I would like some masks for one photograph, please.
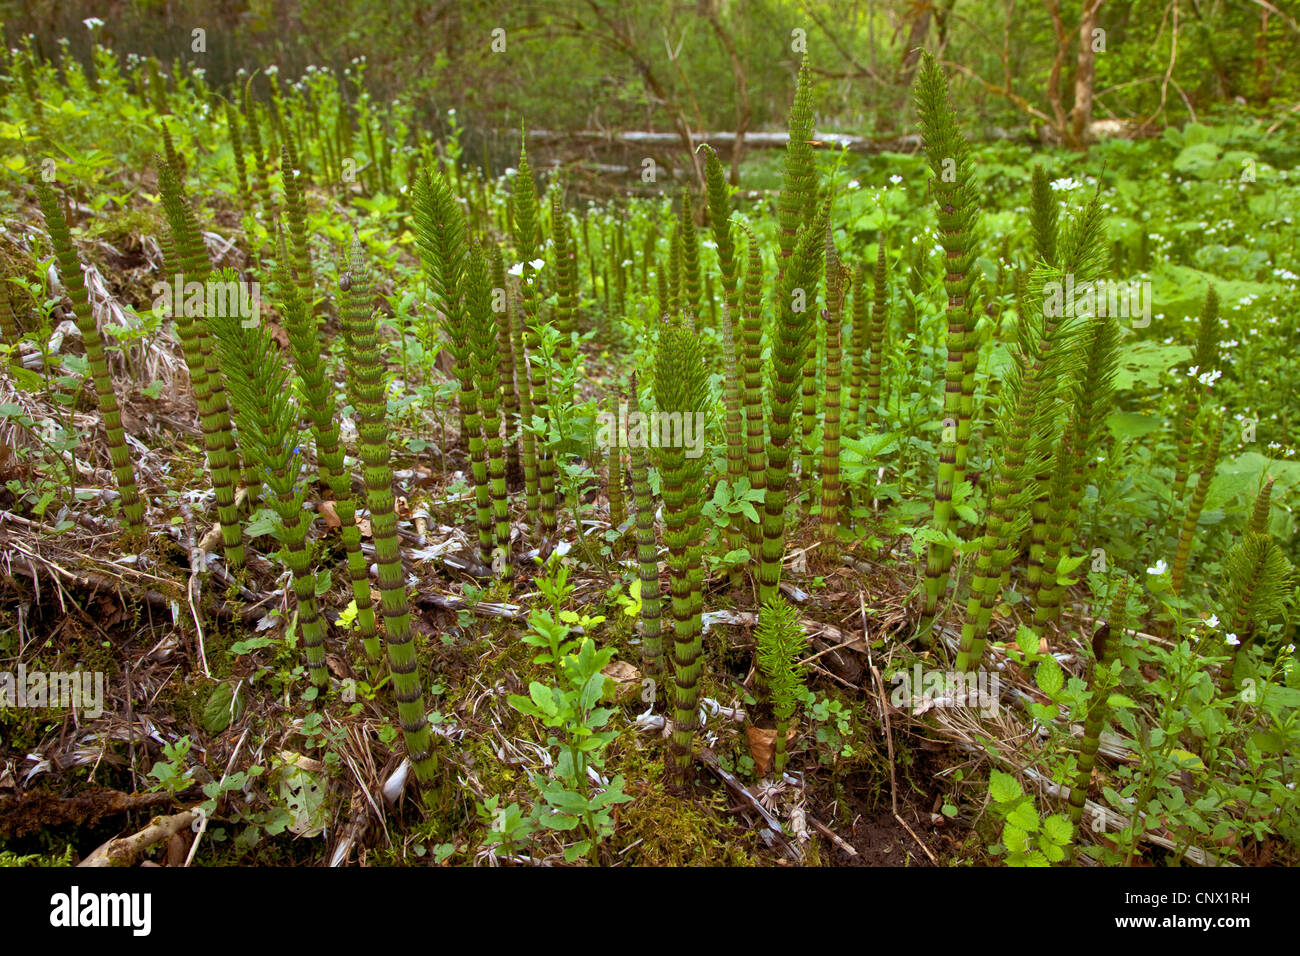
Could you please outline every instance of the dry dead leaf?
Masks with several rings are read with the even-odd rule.
[[[327,529],[333,530],[341,527],[341,520],[338,515],[336,509],[336,503],[331,500],[320,501],[318,512],[324,519]]]
[[[746,726],[745,731],[749,746],[751,755],[755,763],[758,776],[765,776],[771,769],[774,761],[775,745],[777,733],[775,728],[762,728],[752,724]],[[787,746],[794,738],[798,729],[792,724],[788,729],[786,734]]]

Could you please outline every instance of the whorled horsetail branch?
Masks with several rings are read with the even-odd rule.
[[[1191,451],[1196,435],[1193,425],[1199,415],[1202,403],[1210,389],[1202,382],[1217,370],[1220,363],[1219,346],[1221,331],[1219,323],[1220,305],[1217,290],[1212,284],[1207,289],[1198,324],[1198,332],[1192,358],[1192,365],[1186,378],[1179,412],[1174,421],[1174,426],[1178,431],[1175,471],[1171,493],[1171,523],[1180,508],[1189,475]],[[1177,524],[1170,524],[1176,532]]]
[[[728,485],[733,491],[742,477],[746,475],[745,443],[739,381],[737,352],[730,308],[724,301],[720,324],[723,353],[726,452]],[[744,515],[732,515],[726,533],[727,548],[729,552],[743,548],[747,537],[741,526]],[[732,584],[740,584],[741,575],[738,568],[731,573]]]
[[[92,379],[96,401],[105,430],[112,468],[119,493],[123,528],[129,538],[141,538],[144,534],[145,503],[139,491],[101,336],[92,309],[79,257],[73,244],[69,227],[52,188],[44,180],[36,183],[38,198],[51,240],[60,278],[71,302],[77,327],[81,335]],[[6,281],[0,291],[3,302],[0,308],[10,319],[5,324],[5,340],[11,344],[18,343]]]
[[[466,311],[474,401],[468,420],[472,469],[476,500],[479,549],[481,559],[499,573],[509,576],[509,524],[500,418],[499,343],[488,264],[478,243],[471,243],[464,278]]]
[[[761,250],[753,233],[746,228],[748,243],[747,267],[744,284],[740,326],[744,382],[744,398],[746,441],[746,460],[751,489],[765,492],[767,455],[762,378],[763,373],[762,348],[763,319],[762,306],[763,271]],[[746,530],[751,556],[759,553],[762,540],[762,523],[746,522]]]
[[[828,220],[825,240],[826,306],[823,315],[825,330],[825,351],[826,357],[823,435],[821,464],[822,486],[820,521],[821,553],[834,556],[838,551],[840,499],[840,444],[841,384],[843,357],[841,334],[844,305],[850,282],[850,271],[842,264],[834,245],[832,228]]]
[[[268,502],[275,515],[275,536],[285,545],[285,559],[292,573],[304,653],[311,682],[320,688],[328,685],[329,675],[325,658],[325,626],[316,597],[316,578],[308,535],[311,523],[310,513],[304,510],[306,483],[303,476],[305,462],[299,429],[300,411],[277,345],[262,325],[248,327],[240,316],[221,313],[207,318],[223,372],[231,394],[245,459],[270,494]],[[222,270],[222,281],[234,281],[234,272]]]
[[[758,667],[762,674],[773,710],[776,726],[773,772],[779,780],[787,763],[787,741],[789,725],[804,689],[805,666],[800,663],[799,656],[805,649],[805,637],[798,610],[779,595],[764,603],[755,632]]]
[[[359,247],[354,245],[348,264],[340,279],[342,323],[350,394],[354,408],[359,440],[359,456],[363,464],[381,596],[389,670],[406,747],[419,782],[431,782],[436,766],[424,704],[398,537],[388,439],[387,390],[367,264]]]
[[[1181,595],[1193,539],[1218,462],[1219,451],[1223,435],[1223,413],[1210,414],[1206,427],[1207,431],[1203,454],[1198,471],[1198,483],[1192,491],[1184,512],[1171,571],[1171,590],[1174,595]]]
[[[674,630],[673,652],[675,695],[671,749],[672,767],[679,782],[684,782],[691,763],[692,742],[697,723],[698,685],[702,670],[702,609],[704,530],[701,514],[705,483],[704,459],[687,455],[687,449],[670,444],[659,445],[657,462],[661,478],[665,542],[668,546]],[[708,373],[696,333],[677,319],[660,331],[654,366],[654,395],[659,413],[690,415],[707,414],[709,400]]]
[[[541,296],[541,279],[534,264],[539,255],[541,246],[540,206],[525,145],[521,145],[521,153],[512,196],[515,253],[521,258],[519,291],[522,308],[519,320],[526,352],[538,353],[540,346],[539,332]],[[550,458],[546,445],[531,428],[533,418],[547,421],[549,401],[548,382],[541,363],[529,363],[529,406],[524,416],[524,460],[527,516],[531,531],[539,535],[538,548],[544,554],[550,551],[549,534],[557,525],[555,502],[555,462]]]
[[[807,339],[815,333],[807,290],[816,288],[822,270],[826,217],[825,213],[800,230],[798,247],[778,285],[769,377],[770,418],[759,585],[759,601],[767,601],[777,594],[786,535],[785,515],[793,444],[794,420],[807,352]]]
[[[333,387],[322,359],[323,346],[317,321],[301,294],[301,279],[294,276],[283,234],[277,233],[277,290],[295,364],[316,450],[319,478],[332,497],[347,559],[349,580],[356,610],[357,631],[373,678],[377,680],[377,666],[380,661],[380,647],[366,560],[362,550],[360,529],[356,520],[356,504],[340,438],[340,427]]]
[[[947,82],[933,57],[926,54],[916,82],[915,93],[924,149],[933,174],[931,186],[937,204],[940,240],[945,250],[947,345],[943,415],[945,423],[940,450],[932,526],[938,535],[946,535],[951,520],[953,491],[965,477],[967,449],[974,401],[974,374],[979,352],[973,347],[974,325],[972,302],[976,248],[974,237],[980,212],[972,184],[973,171],[969,144],[961,132],[947,96]],[[950,545],[933,540],[927,547],[925,597],[921,633],[926,636],[947,586],[954,551]]]
[[[1269,621],[1285,615],[1288,595],[1294,591],[1295,569],[1269,533],[1247,530],[1241,541],[1230,550],[1223,560],[1223,581],[1216,599],[1227,631],[1224,638],[1227,661],[1220,671],[1220,687],[1225,693],[1235,690],[1239,682],[1237,672],[1242,652],[1250,647],[1261,630],[1267,627]],[[1253,513],[1261,510],[1259,503],[1266,495],[1262,490]]]
[[[1079,374],[1072,383],[1072,409],[1055,452],[1046,492],[1049,507],[1046,518],[1040,582],[1035,597],[1034,623],[1037,630],[1058,619],[1064,588],[1057,582],[1060,560],[1069,554],[1073,543],[1089,462],[1093,459],[1097,443],[1113,404],[1115,376],[1118,364],[1120,330],[1113,316],[1102,316],[1091,319],[1081,338],[1081,365]]]
[[[1035,271],[1029,309],[1018,326],[1019,353],[1002,382],[992,459],[990,495],[957,658],[957,670],[967,670],[979,666],[994,609],[1003,590],[1002,571],[1010,566],[1027,517],[1027,506],[1038,493],[1037,475],[1048,466],[1059,420],[1058,382],[1077,373],[1077,352],[1074,346],[1080,322],[1056,320],[1043,305],[1041,290],[1064,273],[1072,273],[1092,282],[1099,270],[1104,233],[1100,202],[1095,197],[1067,231],[1060,269],[1042,265]]]
[[[203,314],[190,315],[191,310],[175,302],[174,319],[199,413],[209,471],[212,481],[226,561],[233,570],[244,565],[243,533],[235,501],[235,487],[240,467],[223,381]],[[171,236],[170,249],[174,259],[166,264],[170,273],[181,278],[183,285],[206,282],[211,272],[211,265],[196,221],[176,172],[159,156],[158,163],[160,193]]]
[[[643,672],[650,677],[658,677],[664,672],[661,629],[662,597],[658,565],[658,552],[654,527],[655,503],[648,477],[648,455],[643,443],[638,442],[629,447],[636,521],[636,546],[642,605],[640,619]],[[635,410],[640,411],[640,399],[636,375],[633,373],[631,385],[632,402]]]

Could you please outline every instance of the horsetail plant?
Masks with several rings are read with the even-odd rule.
[[[1034,251],[1038,260],[1050,267],[1056,266],[1060,206],[1051,188],[1048,175],[1043,165],[1035,165],[1032,170],[1030,216],[1030,223]],[[1027,572],[1028,587],[1035,589],[1040,586],[1042,569],[1052,505],[1047,490],[1050,474],[1037,475],[1042,491],[1030,505],[1030,541]],[[1002,286],[1004,256],[1000,256],[997,289]],[[1009,568],[1004,571],[1004,582],[1009,572]]]
[[[540,209],[535,185],[525,146],[521,146],[521,154],[511,202],[514,213],[514,238],[516,254],[520,256],[520,297],[523,308],[519,323],[526,341],[526,349],[532,353],[538,351],[541,295],[538,269],[543,262],[538,257],[541,244]],[[549,400],[547,380],[540,363],[529,363],[531,408],[523,421],[526,492],[529,526],[540,535],[538,546],[544,557],[550,548],[550,534],[557,526],[555,491],[555,462],[532,425],[536,418],[546,423]],[[535,480],[528,481],[530,462]]]
[[[492,305],[488,266],[480,246],[476,242],[470,246],[465,275],[465,304],[475,401],[469,418],[471,459],[475,489],[480,557],[496,571],[505,575],[508,567],[509,541],[508,503],[506,495],[504,462],[501,437],[498,338]]]
[[[840,500],[840,420],[842,361],[841,330],[843,309],[850,279],[850,272],[842,263],[834,246],[832,229],[828,221],[825,246],[826,264],[826,307],[823,311],[826,355],[823,440],[822,445],[821,552],[832,556],[837,552]]]
[[[1207,425],[1207,435],[1198,472],[1198,483],[1192,491],[1185,510],[1179,534],[1171,572],[1171,590],[1174,595],[1181,595],[1193,539],[1218,462],[1219,451],[1223,435],[1222,413],[1213,413]]]
[[[699,322],[703,321],[700,311],[702,299],[699,235],[695,225],[692,199],[688,188],[683,187],[679,225],[682,262],[682,278],[683,308]]]
[[[240,317],[221,313],[208,318],[231,394],[245,458],[270,493],[269,503],[275,515],[275,535],[285,547],[285,560],[291,570],[298,611],[297,618],[310,680],[318,687],[327,687],[329,678],[325,657],[325,625],[316,600],[316,580],[308,535],[312,521],[304,507],[306,484],[302,475],[304,466],[299,428],[300,410],[289,384],[289,375],[279,357],[279,348],[262,326],[247,326]],[[235,281],[234,272],[222,269],[220,281]]]
[[[849,368],[848,400],[843,414],[845,434],[857,436],[862,433],[858,423],[864,393],[867,355],[870,344],[870,319],[871,301],[868,297],[867,288],[868,271],[866,263],[859,263],[852,284],[852,326],[848,344]]]
[[[112,468],[120,497],[120,505],[125,535],[131,539],[143,538],[145,505],[140,495],[104,350],[104,345],[91,306],[79,257],[73,245],[70,230],[53,190],[44,180],[36,183],[37,194],[54,250],[59,274],[72,305],[77,327],[81,335],[93,383],[96,402],[104,425]],[[5,338],[13,344],[17,343],[6,281],[0,291],[4,303],[0,307],[9,317],[5,330]]]
[[[206,307],[191,309],[191,302],[173,303],[174,318],[199,413],[209,471],[211,476],[226,560],[231,569],[241,569],[245,560],[241,526],[235,501],[235,486],[240,467],[223,381],[205,319]],[[167,268],[185,284],[207,282],[211,269],[211,263],[183,188],[174,170],[159,158],[159,191],[170,230],[173,259]]]
[[[359,455],[363,462],[385,626],[388,663],[402,731],[417,779],[423,784],[432,781],[436,766],[424,705],[399,544],[388,439],[387,391],[367,267],[359,246],[354,246],[347,269],[340,278],[342,322],[350,389],[359,438]]]
[[[475,408],[473,372],[463,294],[461,285],[465,264],[466,228],[464,218],[449,184],[441,173],[419,177],[415,185],[412,217],[423,267],[430,286],[437,296],[442,319],[441,328],[447,351],[453,358],[455,376],[460,385],[459,412],[461,442],[467,447],[471,436],[469,419]]]
[[[648,457],[644,442],[634,442],[629,449],[631,465],[636,522],[637,557],[641,595],[641,613],[640,617],[643,671],[648,677],[656,678],[663,674],[661,623],[662,596],[658,566],[658,554],[654,530],[655,504],[648,476]],[[636,373],[632,377],[631,388],[633,407],[639,412],[640,404]]]
[[[751,490],[766,493],[766,446],[762,375],[763,371],[762,348],[763,319],[762,310],[762,285],[763,279],[761,250],[753,233],[747,230],[748,250],[741,316],[747,468]],[[745,526],[752,556],[759,553],[762,541],[762,522],[748,522]]]
[[[974,347],[974,321],[972,299],[979,208],[971,179],[973,171],[969,144],[961,132],[947,97],[947,82],[932,55],[926,54],[917,80],[916,98],[924,148],[933,176],[930,182],[937,206],[940,240],[946,254],[945,271],[947,346],[942,438],[936,484],[931,538],[927,548],[925,596],[921,633],[926,636],[947,586],[954,546],[946,539],[953,512],[952,495],[964,479],[974,399],[974,383],[978,352]]]
[[[798,703],[807,693],[804,683],[805,666],[799,660],[799,654],[804,650],[805,640],[798,610],[779,595],[763,604],[755,632],[758,666],[763,676],[774,713],[776,729],[773,772],[779,780],[788,761],[787,739],[790,722]]]
[[[1218,364],[1220,335],[1219,316],[1219,297],[1215,286],[1208,286],[1201,312],[1191,365],[1188,370],[1181,405],[1181,412],[1175,424],[1179,428],[1175,471],[1171,500],[1175,509],[1180,504],[1189,475],[1189,464],[1195,432],[1191,426],[1198,416],[1202,401],[1208,390],[1205,380],[1212,380]]]
[[[871,430],[879,425],[879,407],[885,400],[882,394],[882,380],[883,358],[888,317],[887,256],[883,233],[879,239],[876,263],[873,274],[873,301],[868,333],[869,362],[867,367],[865,396],[866,406],[863,412],[863,436],[867,435]]]
[[[1250,647],[1258,633],[1269,621],[1285,614],[1287,596],[1291,592],[1294,569],[1271,535],[1248,531],[1240,542],[1229,551],[1223,562],[1223,585],[1218,596],[1218,602],[1225,624],[1231,629],[1224,638],[1227,661],[1220,671],[1220,688],[1226,693],[1236,689],[1239,682],[1236,674],[1242,651]]]
[[[701,513],[705,481],[703,458],[687,456],[683,441],[662,443],[657,453],[663,500],[665,542],[668,546],[674,630],[673,664],[676,691],[671,744],[672,767],[679,783],[684,783],[691,761],[692,742],[697,722],[698,685],[702,668],[702,604],[704,529]],[[688,415],[694,423],[705,414],[709,397],[708,374],[696,334],[678,319],[660,331],[654,366],[654,394],[659,414],[681,418],[683,439]]]
[[[515,318],[507,288],[503,255],[500,246],[494,242],[490,248],[492,310],[499,318],[497,322],[501,406],[505,421],[506,472],[511,482],[522,482],[522,467],[520,462],[518,436],[519,395],[516,385],[516,360],[511,329]]]
[[[797,250],[778,285],[770,374],[771,417],[769,435],[763,522],[763,534],[759,580],[759,600],[765,602],[777,594],[786,534],[785,514],[795,412],[807,354],[807,340],[815,334],[806,292],[817,285],[823,259],[826,219],[820,217],[801,229]]]
[[[1083,496],[1087,465],[1093,459],[1095,448],[1113,404],[1115,375],[1117,370],[1120,330],[1113,316],[1098,316],[1091,319],[1081,336],[1081,361],[1079,373],[1072,382],[1072,408],[1055,451],[1047,486],[1046,497],[1049,505],[1044,523],[1042,565],[1035,597],[1034,626],[1040,634],[1044,625],[1057,621],[1063,589],[1058,580],[1061,559],[1069,557]]]
[[[351,487],[351,476],[346,466],[333,388],[322,359],[323,346],[317,322],[300,292],[300,280],[295,279],[283,235],[278,233],[276,278],[281,307],[315,445],[320,480],[332,498],[347,559],[349,579],[355,607],[357,631],[374,678],[381,657],[366,560],[361,547],[361,532],[356,520],[356,506]]]
[[[1037,493],[1036,476],[1050,459],[1054,423],[1058,416],[1057,382],[1072,372],[1076,354],[1072,348],[1079,324],[1056,314],[1046,301],[1046,290],[1068,273],[1090,283],[1100,270],[1100,253],[1104,231],[1100,203],[1095,198],[1073,224],[1067,238],[1068,251],[1059,270],[1043,265],[1035,271],[1029,307],[1019,324],[1019,352],[1001,384],[995,443],[992,450],[990,498],[966,610],[956,668],[962,672],[979,666],[994,609],[1002,592],[1002,570],[1010,564],[1026,518],[1025,508]]]

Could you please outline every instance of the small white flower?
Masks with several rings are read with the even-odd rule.
[[[1166,563],[1163,559],[1159,559],[1154,567],[1149,567],[1146,572],[1151,575],[1161,575],[1165,573],[1168,567]]]
[[[1187,375],[1190,377],[1196,376],[1199,370],[1199,365],[1194,365],[1189,367]]]
[[[1206,625],[1211,628],[1215,628],[1220,624],[1216,614],[1212,613],[1209,618],[1205,620]]]
[[[84,26],[89,30],[93,30],[104,25],[104,21],[96,17],[90,17],[82,20]]]
[[[535,270],[539,270],[543,268],[546,264],[544,260],[539,258],[533,260],[528,264]]]
[[[859,188],[859,181],[855,179],[848,181],[847,188],[851,189],[855,189]]]
[[[890,176],[889,180],[891,183],[896,185],[901,183],[903,181],[901,175],[895,174]]]
[[[1228,633],[1225,638],[1227,643],[1232,646],[1240,646],[1240,641],[1235,633]]]
[[[1082,184],[1072,178],[1067,177],[1050,182],[1050,187],[1055,191],[1070,191],[1080,187]]]
[[[523,263],[513,264],[507,271],[509,275],[516,276],[521,276],[523,269]]]

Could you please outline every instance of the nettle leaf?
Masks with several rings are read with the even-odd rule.
[[[1016,644],[1023,653],[1028,654],[1036,654],[1040,645],[1040,640],[1037,634],[1025,626],[1022,625],[1018,627],[1016,635]]]
[[[1007,814],[1007,822],[1026,832],[1035,832],[1039,827],[1039,819],[1032,798],[1019,804]]]
[[[1036,671],[1036,682],[1039,688],[1048,696],[1054,698],[1062,689],[1064,685],[1064,675],[1055,658],[1048,656],[1040,663]]]
[[[990,794],[995,801],[1001,804],[1006,804],[1020,797],[1023,792],[1020,784],[1014,777],[996,769],[990,772]]]
[[[1067,818],[1060,814],[1052,814],[1045,819],[1042,825],[1045,836],[1056,844],[1063,845],[1069,842],[1073,835],[1073,826]]]

